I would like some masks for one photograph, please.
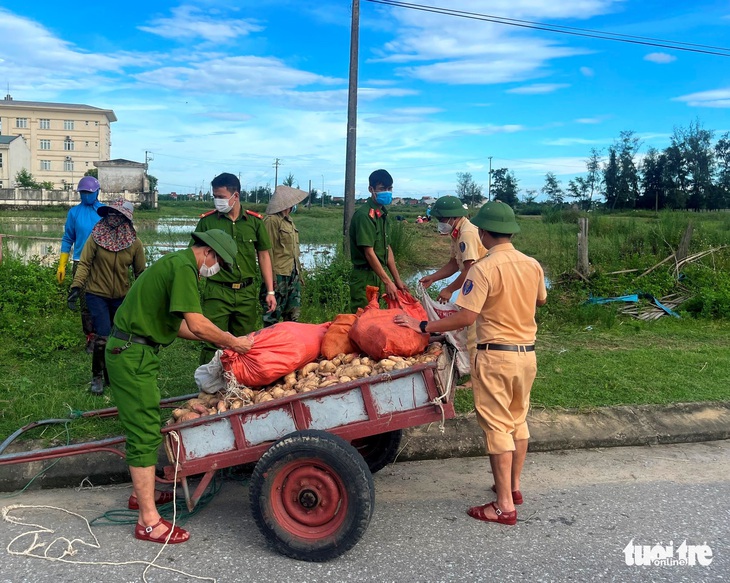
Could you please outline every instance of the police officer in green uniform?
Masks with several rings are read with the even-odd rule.
[[[284,321],[298,321],[300,316],[302,275],[300,259],[299,234],[291,216],[296,209],[297,204],[308,196],[307,192],[284,185],[278,185],[266,209],[265,225],[271,242],[271,256],[275,281],[275,289],[276,309],[272,312],[264,313],[263,320],[265,326],[276,324],[282,317]],[[266,298],[266,287],[262,284],[260,296],[263,302]]]
[[[377,286],[395,300],[397,290],[408,290],[399,275],[388,239],[387,207],[392,201],[393,178],[386,170],[380,169],[373,172],[369,178],[369,187],[370,197],[365,204],[356,210],[352,218],[349,231],[350,239],[350,250],[353,267],[350,282],[350,305],[352,313],[367,304],[366,286]],[[385,270],[386,265],[392,276],[392,281],[388,276]]]
[[[202,295],[203,314],[217,326],[237,336],[245,335],[257,329],[258,309],[258,293],[254,284],[257,258],[266,292],[265,298],[266,312],[273,312],[276,308],[273,271],[269,251],[271,244],[261,214],[243,209],[240,202],[240,181],[236,175],[224,173],[214,178],[211,184],[216,209],[202,215],[196,227],[196,232],[203,232],[213,229],[219,229],[229,234],[236,242],[238,251],[232,271],[222,271],[207,279]],[[207,364],[214,356],[216,348],[210,344],[204,344],[201,353],[200,364]]]
[[[176,337],[209,342],[221,348],[229,348],[240,354],[248,352],[254,343],[247,337],[237,337],[217,327],[203,315],[198,292],[198,278],[214,276],[220,269],[222,262],[228,272],[234,267],[237,250],[234,240],[220,229],[192,234],[194,242],[192,247],[166,255],[145,270],[135,282],[116,313],[106,350],[106,361],[112,393],[126,437],[126,459],[130,469],[134,491],[129,500],[129,509],[140,509],[134,535],[138,539],[154,542],[174,544],[188,541],[189,534],[160,517],[155,505],[171,501],[170,493],[155,491],[155,466],[161,441],[160,393],[157,383],[159,368],[159,347],[171,344]]]

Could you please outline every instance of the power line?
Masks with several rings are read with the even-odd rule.
[[[489,22],[511,26],[582,37],[655,47],[725,57],[730,57],[730,48],[705,45],[615,33],[522,20],[490,15],[403,2],[396,0],[366,0],[372,3],[464,18]]]

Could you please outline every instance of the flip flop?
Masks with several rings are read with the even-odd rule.
[[[174,496],[172,491],[156,491],[160,494],[160,498],[155,501],[155,506],[160,506],[169,503],[173,501]],[[128,509],[133,510],[139,510],[138,500],[135,494],[131,494],[129,498],[128,503]]]
[[[137,523],[134,534],[135,539],[159,543],[176,544],[183,543],[189,540],[190,536],[188,532],[176,526],[175,527],[165,519],[161,518],[154,526],[147,526]],[[167,527],[166,531],[158,537],[152,537],[151,534],[154,529],[161,525]]]
[[[504,512],[497,506],[495,502],[489,502],[491,503],[473,507],[467,510],[467,514],[471,517],[486,522],[493,522],[506,525],[515,525],[517,521],[517,511],[515,510],[511,512]],[[486,515],[486,509],[491,506],[493,508],[496,514],[496,518],[491,518]]]
[[[513,502],[515,505],[519,505],[523,504],[523,497],[520,491],[516,490],[517,491],[512,491],[512,496]],[[491,488],[492,492],[496,493],[496,485],[491,485],[493,486]]]

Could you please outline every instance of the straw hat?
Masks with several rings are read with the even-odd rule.
[[[108,215],[109,211],[113,210],[119,213],[132,222],[134,207],[133,203],[120,198],[104,206],[100,206],[97,210],[97,214],[102,218]]]
[[[293,206],[308,197],[308,193],[302,190],[283,185],[278,185],[265,211],[269,215],[273,215]]]

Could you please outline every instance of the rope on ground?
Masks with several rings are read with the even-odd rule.
[[[444,391],[440,396],[433,399],[431,403],[439,407],[441,414],[441,421],[439,424],[439,430],[441,434],[445,434],[445,411],[442,404],[447,401],[451,393],[454,375],[453,373],[456,360],[456,354],[451,355],[447,383]],[[448,346],[445,342],[443,347],[444,351],[444,354],[449,354],[449,350]],[[437,367],[436,371],[441,370]]]
[[[24,556],[62,563],[78,565],[111,566],[140,565],[145,566],[142,576],[143,583],[149,583],[146,577],[147,572],[152,568],[163,570],[199,580],[217,583],[217,579],[210,577],[202,577],[177,569],[160,565],[155,563],[166,547],[174,529],[177,517],[175,505],[176,500],[178,464],[176,460],[175,471],[175,479],[173,493],[173,510],[172,527],[164,544],[152,561],[137,560],[116,562],[104,561],[85,561],[68,559],[65,557],[74,557],[80,550],[73,545],[81,545],[95,549],[101,549],[101,545],[92,530],[89,521],[84,517],[74,512],[61,508],[45,505],[13,505],[4,507],[0,510],[3,520],[12,524],[31,527],[37,529],[22,533],[11,540],[6,547],[8,554],[16,556]],[[43,509],[59,511],[78,518],[84,522],[91,539],[87,541],[82,538],[69,538],[62,536],[57,537],[47,544],[38,539],[43,534],[55,534],[55,530],[42,525],[23,521],[25,519],[11,515],[17,509]],[[16,551],[12,546],[19,540],[32,535],[27,547]],[[60,545],[65,546],[60,557],[50,555],[51,551]],[[179,455],[180,441],[176,432],[170,432],[176,441]],[[42,553],[36,551],[45,547]]]

